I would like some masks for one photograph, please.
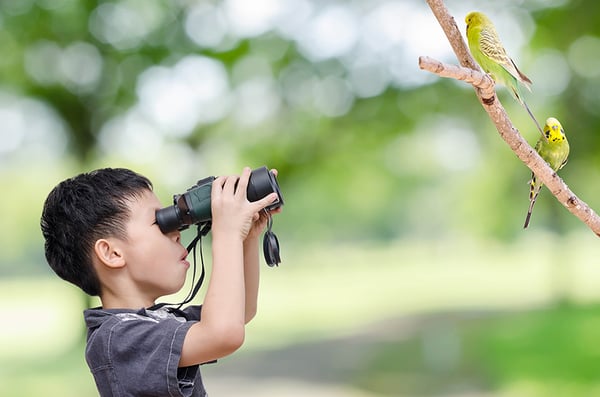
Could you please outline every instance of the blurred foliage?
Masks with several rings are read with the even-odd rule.
[[[332,10],[352,14],[357,32],[355,45],[342,54],[319,56],[306,49],[302,36],[277,24],[249,33],[236,33],[232,26],[213,44],[200,43],[195,30],[203,27],[192,17],[208,10],[219,17],[244,2],[139,0],[88,2],[69,0],[3,0],[0,4],[0,91],[4,116],[10,121],[16,108],[24,119],[20,129],[4,121],[0,159],[3,185],[16,187],[35,203],[26,207],[8,195],[0,199],[3,219],[3,262],[18,260],[29,263],[40,242],[37,220],[44,195],[58,180],[92,167],[126,165],[144,172],[156,182],[160,196],[165,199],[209,173],[234,172],[244,164],[267,164],[278,169],[288,205],[279,226],[290,238],[346,241],[392,239],[408,236],[431,238],[465,234],[512,240],[519,238],[526,205],[528,172],[500,140],[466,84],[435,78],[416,68],[416,59],[398,60],[403,76],[390,66],[403,51],[412,51],[409,40],[392,42],[386,53],[361,49],[360,33],[369,26],[361,20],[401,6],[426,19],[440,33],[425,4],[364,1],[351,4],[298,2],[298,18],[317,19]],[[600,29],[594,18],[596,5],[578,1],[512,2],[508,5],[447,2],[459,22],[463,11],[474,5],[505,22],[508,16],[522,22],[523,49],[510,48],[513,56],[534,81],[534,91],[528,98],[539,118],[552,114],[563,121],[573,151],[568,165],[560,174],[591,207],[599,207],[594,181],[600,176],[600,140],[597,135],[600,74],[593,50],[600,48]],[[225,68],[227,92],[214,98],[227,107],[183,126],[162,120],[170,111],[156,96],[178,93],[150,89],[153,76],[162,76],[194,63],[206,66],[207,58],[216,61],[207,68]],[[561,233],[584,227],[544,192],[536,207],[532,225]],[[532,143],[537,138],[523,111],[499,88],[500,96],[517,125]],[[376,71],[357,80],[355,67],[367,54]],[[360,90],[377,79],[384,81],[383,89]],[[36,173],[23,171],[37,159],[42,162]],[[199,115],[217,103],[198,102]],[[511,37],[507,27],[497,23],[502,36]],[[209,75],[198,87],[213,85]],[[47,184],[39,186],[40,175],[46,175]],[[430,55],[427,45],[423,45],[422,55]]]
[[[290,238],[347,241],[370,239],[394,239],[409,235],[430,238],[467,234],[513,240],[519,237],[526,206],[528,172],[499,139],[467,85],[427,75],[416,68],[416,58],[400,59],[402,51],[413,51],[410,40],[397,40],[380,52],[361,43],[361,33],[375,29],[367,23],[387,10],[409,11],[430,22],[426,28],[441,32],[424,4],[397,3],[380,0],[345,3],[291,2],[288,10],[309,21],[336,12],[354,17],[355,44],[339,55],[321,55],[308,49],[304,36],[288,27],[293,17],[244,34],[230,26],[215,43],[206,43],[201,23],[209,17],[231,17],[244,2],[137,0],[95,2],[28,0],[3,0],[0,4],[0,45],[4,50],[0,63],[0,93],[6,94],[5,107],[28,98],[44,105],[44,113],[23,112],[29,119],[53,114],[53,134],[21,132],[20,142],[6,123],[0,161],[5,184],[21,177],[30,139],[47,144],[51,163],[67,161],[68,168],[60,167],[62,178],[96,166],[128,165],[150,175],[164,200],[208,173],[234,172],[245,164],[267,164],[278,169],[288,204],[280,226]],[[515,2],[505,5],[447,2],[457,21],[470,5],[498,16],[498,30],[512,44],[509,28],[500,23],[509,17],[522,22],[523,49],[510,48],[513,56],[534,81],[534,91],[528,98],[539,118],[552,114],[561,120],[571,141],[572,157],[561,174],[589,205],[598,207],[593,180],[600,177],[599,136],[593,132],[599,124],[600,78],[592,50],[599,46],[600,30],[594,19],[596,5],[579,1]],[[172,120],[162,120],[171,110],[156,95],[177,95],[168,89],[152,91],[153,77],[179,71],[194,63],[211,68],[225,68],[227,92],[214,98],[227,108],[208,113],[216,103],[198,102],[198,116],[183,127]],[[537,204],[532,225],[561,232],[584,227],[545,193]],[[532,143],[537,138],[523,111],[499,87],[500,95],[515,123]],[[36,235],[40,204],[19,212],[22,235]],[[21,191],[33,193],[39,201],[60,177],[39,188],[25,180]],[[12,236],[7,240],[22,253],[30,251],[23,237]],[[366,61],[376,72],[357,78],[356,65]],[[379,90],[368,85],[379,79],[385,82]],[[209,75],[198,87],[216,84]],[[156,141],[153,152],[142,146]],[[424,40],[422,55],[431,55]],[[278,7],[266,1],[261,7]],[[152,125],[146,133],[143,122]],[[0,204],[10,207],[5,197]],[[10,220],[3,234],[9,233]]]

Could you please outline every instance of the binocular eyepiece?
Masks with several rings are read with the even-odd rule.
[[[199,181],[184,193],[179,195],[174,195],[174,204],[156,211],[156,221],[162,233],[168,233],[177,230],[182,230],[194,224],[202,224],[211,221],[211,195],[212,183],[216,178],[212,176],[203,179]],[[266,210],[271,210],[279,208],[283,205],[283,200],[276,177],[273,172],[268,170],[267,166],[264,166],[251,171],[247,189],[247,199],[252,202],[262,199],[271,193],[276,192],[278,197],[276,201],[266,207]]]

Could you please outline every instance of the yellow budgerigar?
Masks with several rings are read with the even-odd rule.
[[[566,164],[570,149],[569,144],[561,124],[555,117],[549,117],[546,121],[545,125],[543,129],[544,133],[544,137],[539,138],[537,143],[535,149],[554,171],[558,171]],[[537,180],[536,175],[532,173],[532,177],[530,183],[530,202],[529,207],[524,225],[524,229],[528,227],[534,205],[543,183]]]
[[[467,14],[465,19],[467,40],[472,56],[485,72],[489,74],[496,83],[500,83],[507,87],[519,103],[523,105],[536,125],[539,131],[543,134],[542,129],[531,111],[525,102],[521,94],[520,85],[524,85],[530,92],[532,82],[526,75],[519,70],[513,60],[507,55],[506,51],[501,42],[498,34],[492,21],[483,13],[474,11]]]

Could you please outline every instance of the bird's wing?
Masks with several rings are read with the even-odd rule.
[[[491,60],[503,66],[510,63],[510,59],[507,54],[499,39],[497,34],[493,28],[489,27],[485,27],[481,29],[479,41],[481,52]]]
[[[486,27],[481,30],[479,43],[480,44],[481,52],[491,60],[495,62],[501,66],[510,74],[525,85],[530,91],[531,80],[519,70],[514,62],[507,54],[505,49],[500,41],[496,32],[492,27]]]

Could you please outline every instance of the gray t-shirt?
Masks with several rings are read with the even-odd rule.
[[[144,309],[135,310],[129,309],[105,309],[99,308],[84,310],[84,317],[88,329],[86,353],[86,359],[93,375],[101,397],[157,396],[164,397],[202,397],[206,396],[198,365],[178,369],[184,338],[187,332],[194,323],[200,320],[201,306],[190,306],[181,311],[162,308],[156,310]]]

